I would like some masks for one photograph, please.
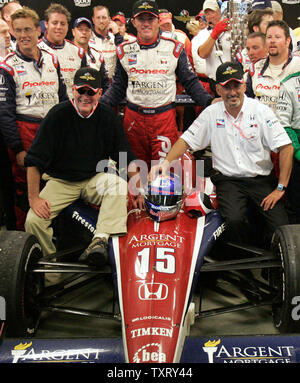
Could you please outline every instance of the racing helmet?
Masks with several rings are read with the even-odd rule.
[[[146,209],[149,215],[154,221],[161,222],[175,218],[180,210],[183,201],[182,182],[181,178],[179,176],[172,174],[164,176],[162,175],[157,176],[154,181],[151,182],[148,187],[148,192],[145,196],[145,203]]]

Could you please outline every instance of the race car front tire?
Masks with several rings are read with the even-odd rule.
[[[16,231],[0,231],[0,296],[4,298],[6,308],[5,335],[15,337],[27,337],[31,336],[35,333],[40,317],[40,311],[38,303],[38,297],[44,289],[44,274],[30,272],[42,255],[41,247],[35,236],[26,232]]]
[[[275,327],[282,333],[300,333],[300,262],[300,225],[286,225],[278,228],[275,232],[272,243],[272,248],[274,252],[281,260],[281,268],[272,270],[271,275],[271,285],[277,289],[278,289],[278,295],[276,301],[272,307],[273,319]],[[295,304],[298,302],[298,309]]]

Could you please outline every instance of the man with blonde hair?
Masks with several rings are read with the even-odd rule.
[[[39,43],[39,47],[49,51],[57,56],[61,67],[61,71],[64,78],[67,89],[68,96],[72,99],[72,86],[75,73],[80,67],[86,67],[87,63],[85,53],[83,48],[78,47],[72,42],[66,39],[71,18],[71,14],[65,7],[60,4],[52,4],[45,10],[45,24],[46,30],[42,39]]]
[[[52,106],[67,98],[65,85],[61,75],[60,68],[57,57],[38,47],[38,41],[40,33],[40,19],[35,11],[24,6],[11,16],[13,29],[17,42],[15,51],[8,55],[0,65],[0,75],[3,81],[2,88],[2,95],[0,99],[0,125],[4,139],[9,150],[16,187],[16,202],[17,228],[22,230],[28,208],[28,203],[26,191],[26,176],[24,168],[24,158],[30,146],[42,120]]]

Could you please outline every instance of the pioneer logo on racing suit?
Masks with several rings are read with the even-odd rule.
[[[32,87],[45,86],[54,86],[55,84],[55,82],[53,81],[47,81],[35,82],[25,81],[22,86],[22,88],[23,90],[28,87]]]
[[[168,74],[169,72],[169,70],[167,69],[144,69],[130,68],[129,72],[132,74],[149,74],[153,75],[160,74]]]
[[[267,85],[264,85],[260,83],[260,84],[257,85],[256,88],[257,89],[271,90],[275,90],[279,91],[280,90],[280,86],[275,85],[275,84],[271,86]]]

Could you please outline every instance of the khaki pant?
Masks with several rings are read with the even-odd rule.
[[[127,182],[121,178],[113,174],[105,173],[99,173],[92,178],[88,180],[77,182],[70,182],[48,176],[44,174],[43,179],[47,181],[46,185],[40,193],[40,197],[49,201],[51,208],[51,215],[49,219],[39,218],[31,208],[27,215],[25,226],[26,231],[35,235],[39,241],[42,247],[44,255],[52,254],[57,251],[52,241],[53,235],[53,231],[50,226],[54,218],[65,208],[73,202],[80,198],[87,202],[100,206],[96,228],[94,236],[100,233],[115,234],[125,234],[127,231]]]

